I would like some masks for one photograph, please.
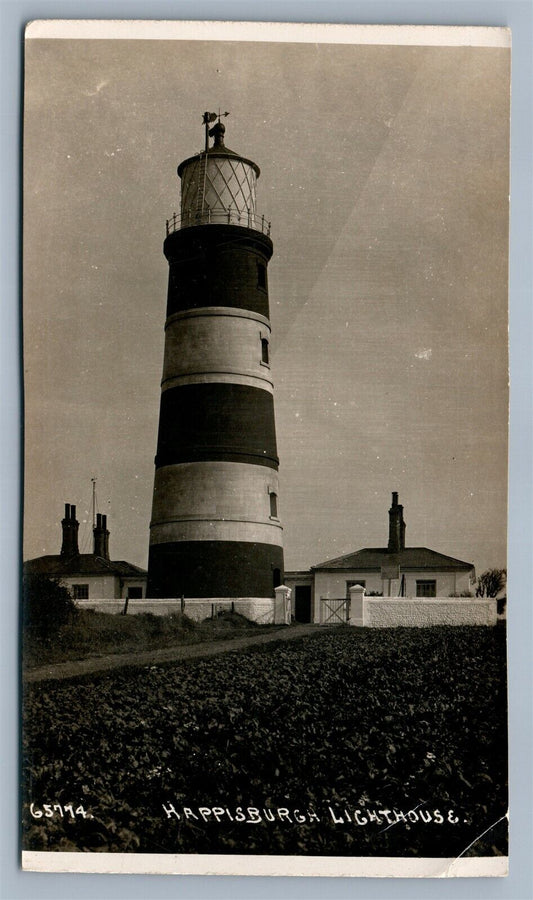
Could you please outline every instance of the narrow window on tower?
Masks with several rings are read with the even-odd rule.
[[[258,287],[264,290],[268,289],[267,288],[266,273],[266,266],[262,263],[258,263],[257,266],[258,282],[257,280]]]
[[[266,365],[269,365],[269,342],[267,338],[261,338],[261,349],[262,357],[261,361]]]
[[[270,492],[270,518],[278,518],[277,501],[277,494],[273,492]]]

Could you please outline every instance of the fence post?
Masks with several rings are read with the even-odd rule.
[[[291,625],[291,605],[290,601],[292,590],[285,585],[279,585],[274,589],[275,597],[274,624],[282,624]]]
[[[181,596],[180,605],[180,609],[181,615],[184,615],[185,607],[185,600],[184,595]]]
[[[365,588],[358,584],[356,584],[351,586],[349,590],[350,600],[350,610],[348,622],[349,625],[363,627],[363,607],[365,592]]]

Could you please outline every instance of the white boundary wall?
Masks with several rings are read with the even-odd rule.
[[[463,625],[494,626],[497,622],[497,600],[492,598],[472,599],[459,599],[446,597],[425,599],[415,598],[363,598],[363,626],[376,628],[383,627],[424,627],[436,625]]]
[[[235,598],[234,600],[225,598],[186,598],[183,602],[183,611],[186,616],[197,622],[216,616],[223,611],[233,611],[259,624],[284,624],[283,612],[277,609],[279,603],[272,598]],[[128,601],[127,614],[150,613],[159,616],[182,613],[182,603],[180,599],[169,598],[167,599],[132,599]],[[112,614],[124,613],[125,599],[91,599],[75,601],[78,609],[89,609]]]

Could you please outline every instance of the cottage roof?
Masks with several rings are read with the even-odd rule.
[[[73,577],[111,575],[122,577],[143,577],[148,573],[142,568],[123,560],[114,561],[90,554],[79,554],[74,556],[50,555],[40,557],[29,560],[24,563],[24,572],[28,574],[41,574],[53,577]]]
[[[381,570],[382,566],[392,565],[399,565],[402,571],[410,569],[415,570],[459,570],[468,571],[474,568],[473,564],[440,553],[424,547],[408,547],[395,553],[390,553],[387,548],[364,548],[360,550],[319,564],[311,567],[312,571],[333,569],[348,570]]]

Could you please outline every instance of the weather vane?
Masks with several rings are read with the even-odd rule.
[[[227,110],[221,114],[220,107],[218,113],[214,112],[204,112],[202,120],[205,127],[205,152],[207,152],[209,148],[208,145],[208,138],[211,134],[212,137],[212,130],[209,129],[209,125],[217,119],[220,122],[221,117],[226,117],[230,114]]]

